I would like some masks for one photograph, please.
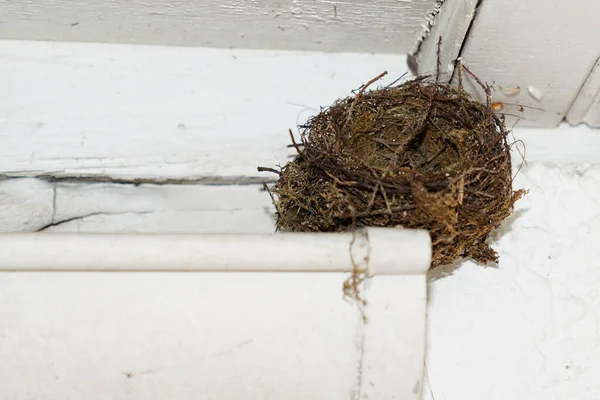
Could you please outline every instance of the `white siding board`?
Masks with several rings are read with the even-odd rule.
[[[196,0],[85,0],[76,2],[63,0],[11,1],[0,1],[0,39],[48,40],[194,46],[233,48],[254,48],[300,50],[405,53],[413,44],[435,0],[346,0],[342,1],[330,0],[246,0],[242,1]]]
[[[522,116],[519,126],[555,127],[563,120],[576,96],[600,54],[600,35],[596,34],[598,25],[597,15],[600,11],[600,3],[585,0],[563,1],[553,1],[537,0],[524,2],[519,0],[483,1],[477,12],[473,25],[462,51],[463,62],[483,81],[496,86],[492,100],[506,103],[503,112]],[[521,87],[519,95],[504,95],[499,86],[506,88]],[[516,106],[507,103],[516,103],[541,109],[526,108],[525,112],[519,112]],[[470,91],[482,94],[473,84]],[[508,124],[515,122],[515,117],[507,117]],[[542,96],[535,96],[537,91]]]
[[[217,232],[270,233],[275,231],[275,211],[268,193],[262,190],[262,185],[134,185],[126,184],[49,182],[33,178],[0,180],[0,232],[36,231],[40,230],[60,232],[115,232],[212,233]]]
[[[356,387],[358,361],[362,356],[357,345],[361,329],[360,316],[357,306],[342,299],[343,273],[127,273],[52,273],[1,273],[0,278],[0,301],[3,305],[0,335],[0,396],[4,399],[92,399],[96,400],[233,399],[348,400]]]
[[[215,232],[251,232],[267,233],[275,230],[274,209],[269,196],[259,184],[240,185],[148,184],[135,185],[131,184],[95,183],[84,180],[68,182],[48,182],[42,179],[26,178],[0,181],[0,231],[34,231],[47,227],[46,231],[79,232],[168,232],[172,233]],[[584,125],[572,127],[565,123],[555,130],[533,129],[515,129],[515,137],[526,144],[526,158],[529,163],[538,161],[568,164],[574,162],[600,164],[600,136],[597,131]],[[516,148],[513,152],[513,165],[515,174],[522,162]],[[518,146],[523,152],[523,147],[519,142]]]
[[[286,161],[293,152],[286,147],[290,140],[286,130],[340,97],[350,95],[351,91],[385,70],[389,70],[388,83],[407,71],[404,55],[335,54],[118,45],[0,41],[0,147],[4,155],[0,161],[0,173],[17,176],[50,173],[56,176],[107,176],[115,178],[187,178],[237,176],[273,177],[256,171],[258,165],[272,166]]]
[[[132,232],[199,233],[229,232],[242,233],[270,233],[275,231],[274,208],[267,192],[261,190],[262,185],[252,185],[238,186],[234,185],[218,186],[194,185],[143,185],[87,184],[62,183],[57,185],[56,208],[54,220],[55,226],[48,227],[47,231],[76,232]]]
[[[427,30],[423,39],[419,44],[419,48],[410,56],[414,58],[414,64],[413,73],[424,74],[434,74],[436,70],[438,54],[437,50],[439,38],[443,38],[440,48],[440,72],[444,81],[449,81],[454,70],[454,62],[458,57],[462,46],[469,28],[475,16],[475,11],[478,0],[460,0],[456,1],[444,1],[438,12],[433,18],[431,28]]]
[[[564,119],[581,88],[600,55],[600,35],[594,34],[597,30],[597,15],[600,10],[600,3],[583,0],[565,2],[537,0],[524,2],[518,0],[496,1],[481,1],[475,13],[476,0],[445,1],[434,21],[434,25],[419,47],[412,64],[418,64],[418,73],[431,73],[435,71],[437,43],[439,36],[443,37],[441,60],[443,77],[447,80],[453,75],[453,82],[458,83],[454,63],[460,55],[464,64],[484,82],[494,86],[492,102],[502,102],[509,126],[519,119],[518,126],[553,128]],[[465,89],[481,101],[485,100],[483,90],[463,72]],[[582,93],[583,103],[589,106],[591,101],[588,97],[591,92],[597,93],[596,83],[592,83]],[[583,122],[580,103],[568,120]],[[588,119],[593,120],[595,114],[592,110]]]

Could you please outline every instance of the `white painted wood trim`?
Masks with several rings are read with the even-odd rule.
[[[186,398],[262,399],[276,391],[279,398],[339,399],[360,398],[419,399],[423,372],[426,308],[426,274],[431,262],[431,241],[427,231],[369,228],[357,232],[332,234],[218,235],[160,235],[0,234],[0,299],[6,306],[0,318],[1,336],[0,396],[10,398],[21,397],[31,384],[24,374],[13,378],[6,365],[18,370],[25,364],[36,373],[36,394],[42,397],[91,397],[111,399],[132,398],[121,381],[170,369],[181,372],[176,379],[153,381],[154,392],[133,397],[141,399],[173,398],[183,390]],[[180,355],[177,363],[167,354],[150,357],[132,371],[126,365],[134,360],[139,347],[113,341],[115,337],[137,336],[145,327],[162,325],[155,319],[166,309],[147,312],[154,302],[140,291],[140,285],[121,291],[130,271],[142,282],[154,281],[148,275],[161,277],[186,293],[186,304],[194,304],[191,328],[201,343],[187,343],[193,348],[199,347],[209,355],[194,358],[192,350]],[[177,352],[179,340],[189,334],[179,324],[191,322],[181,317],[187,306],[177,305],[179,297],[167,289],[160,292],[176,310],[172,326],[162,335],[160,347]],[[364,309],[342,301],[342,277],[356,268],[365,268],[369,278],[360,291],[367,302]],[[240,381],[258,372],[261,385],[223,385],[235,371]],[[115,302],[133,303],[138,315],[119,320]],[[92,290],[89,281],[79,279],[83,271],[103,272]],[[41,372],[25,355],[35,350],[37,359],[52,363]],[[172,272],[188,272],[185,279],[195,282],[195,296]],[[45,292],[32,295],[30,285],[42,276]],[[231,344],[231,337],[249,329],[245,340]],[[89,378],[103,380],[111,376],[99,392]],[[320,366],[319,379],[307,370],[307,364]],[[65,300],[78,302],[67,314],[63,313]],[[82,324],[82,310],[96,322]],[[336,329],[322,323],[323,316],[339,325]],[[281,331],[293,328],[293,334],[283,334],[285,346],[281,347]],[[235,350],[258,346],[251,355]],[[53,344],[41,346],[35,337],[43,337]],[[305,341],[317,333],[319,338],[312,346]],[[150,331],[139,342],[152,341]],[[47,317],[63,325],[48,324]],[[64,284],[79,286],[65,291]],[[27,314],[27,318],[12,319],[16,315]],[[265,308],[265,298],[274,303]],[[102,321],[110,321],[108,332]],[[285,377],[275,371],[286,370]],[[307,303],[306,292],[313,300]],[[265,326],[255,327],[260,320]],[[28,340],[33,330],[34,341]]]
[[[292,275],[276,280],[251,274],[231,275],[226,285],[208,274],[89,274],[29,274],[2,274],[0,281],[1,317],[17,328],[0,330],[3,361],[0,365],[0,398],[23,397],[35,387],[37,398],[49,398],[44,393],[61,391],[61,398],[101,397],[98,390],[89,396],[88,386],[102,386],[107,400],[170,398],[161,383],[176,382],[176,397],[196,396],[214,375],[196,376],[203,363],[227,363],[236,358],[252,362],[253,372],[268,370],[268,362],[286,359],[295,364],[290,375],[278,367],[272,376],[280,380],[278,387],[258,379],[254,373],[238,383],[247,384],[263,396],[273,388],[272,397],[289,394],[281,388],[298,383],[302,395],[307,385],[293,380],[292,375],[307,370],[306,377],[320,383],[328,378],[326,391],[339,388],[332,378],[352,374],[348,388],[356,384],[356,369],[344,366],[355,361],[344,352],[357,346],[356,314],[343,315],[353,305],[336,303],[344,276]],[[600,232],[598,212],[600,136],[597,130],[563,124],[557,129],[516,129],[515,136],[527,144],[528,165],[516,176],[515,187],[530,189],[513,216],[493,238],[493,247],[500,252],[501,268],[485,268],[469,262],[432,273],[429,287],[427,357],[429,384],[423,385],[424,399],[457,398],[482,399],[494,392],[501,399],[529,399],[562,397],[593,398],[598,391],[599,349],[596,331],[600,308],[597,236]],[[231,199],[252,194],[227,187],[228,193],[192,191],[176,196],[169,186],[107,185],[105,198],[97,185],[75,184],[66,194],[63,211],[80,203],[89,203],[97,195],[99,208],[115,209],[155,204],[160,208],[192,206],[196,200],[207,209],[220,201],[236,208],[242,204]],[[250,324],[236,332],[223,328],[223,346],[211,351],[218,343],[203,327],[209,322],[231,326],[238,320],[233,312],[238,304]],[[222,290],[226,312],[199,313],[207,298]],[[120,218],[127,229],[150,228],[139,220],[124,214],[109,220],[114,224]],[[17,187],[10,191],[24,210],[35,192],[17,197]],[[174,231],[185,218],[164,218],[162,226]],[[220,229],[235,226],[235,220],[206,222]],[[97,220],[81,228],[111,229]],[[230,300],[239,289],[249,296],[244,301]],[[476,377],[468,387],[459,381],[463,375]],[[293,302],[272,302],[286,293]],[[300,353],[293,351],[296,341],[307,348]],[[325,357],[322,364],[308,358],[315,354]],[[95,354],[90,347],[115,350]],[[70,346],[61,346],[69,338],[80,339]],[[21,380],[39,370],[33,382]],[[280,355],[278,359],[265,354],[265,348]],[[277,322],[283,325],[264,336]],[[221,351],[232,348],[225,355],[213,357]],[[498,345],[490,349],[490,339]],[[69,228],[76,231],[76,220]],[[513,165],[518,168],[518,154]]]
[[[367,271],[367,275],[424,275],[431,265],[431,242],[428,231],[388,228],[377,228],[369,227],[350,233],[291,233],[255,234],[98,234],[50,233],[11,233],[0,235],[0,271],[109,271],[220,272],[349,272],[356,268]]]
[[[37,179],[29,178],[31,179],[16,179],[0,180],[0,232],[29,232],[36,231],[52,223],[53,217],[55,213],[55,186],[51,183]]]
[[[351,52],[405,53],[413,44],[429,10],[434,6],[436,0],[355,0],[337,1],[283,0],[244,1],[226,0],[173,0],[169,1],[151,0],[88,0],[75,2],[68,0],[39,0],[35,1],[0,1],[0,39],[72,41],[215,47],[226,48],[246,48]]]
[[[472,23],[476,13],[477,0],[460,0],[456,1],[444,1],[432,18],[431,27],[424,33],[424,37],[418,44],[409,57],[409,64],[413,74],[432,74],[436,73],[438,40],[442,36],[442,43],[440,47],[440,59],[442,79],[449,83],[453,72],[455,60],[459,57],[459,53],[465,40],[468,30]]]
[[[416,400],[420,398],[423,369],[426,305],[426,278],[423,274],[376,277],[364,293],[368,301],[366,326],[357,305],[342,298],[342,286],[347,274],[335,273],[76,273],[15,273],[0,273],[1,330],[0,397],[8,399],[43,398],[115,400],[210,399],[240,399],[341,400],[371,398]]]
[[[0,285],[2,339],[0,371],[0,397],[8,399],[43,398],[116,400],[203,399],[259,399],[263,398],[345,400],[360,391],[357,367],[360,363],[363,331],[360,315],[356,306],[342,299],[341,288],[345,275],[338,273],[275,274],[263,273],[71,273],[1,273]]]
[[[168,233],[273,233],[275,229],[274,209],[269,196],[260,185],[145,185],[81,182],[53,182],[32,178],[0,180],[0,232],[32,232],[40,230],[51,232],[76,232],[89,233],[93,232]]]
[[[29,176],[48,174],[55,176],[100,176],[123,179],[184,179],[204,182],[241,182],[235,177],[255,177],[272,180],[271,175],[257,172],[257,166],[272,166],[285,163],[293,153],[287,146],[289,142],[288,130],[339,98],[350,95],[353,89],[385,70],[390,74],[381,84],[392,81],[407,71],[404,55],[339,54],[94,44],[0,41],[0,147],[4,155],[0,161],[0,175]]]
[[[597,31],[597,15],[600,10],[600,3],[581,0],[566,2],[555,1],[550,4],[544,0],[536,0],[525,3],[518,0],[499,1],[483,1],[479,9],[461,55],[465,64],[483,81],[496,86],[491,100],[504,103],[503,113],[519,116],[519,126],[555,127],[564,119],[572,103],[599,56],[600,48],[600,36],[589,33]],[[519,94],[505,94],[499,87],[507,89],[521,87]],[[520,112],[517,104],[534,108],[525,108],[524,112]],[[507,118],[507,124],[512,125],[516,117]],[[470,80],[472,93],[476,92],[476,85]]]
[[[557,126],[565,117],[596,61],[600,50],[600,36],[591,34],[597,30],[597,21],[595,17],[600,10],[600,3],[591,3],[586,0],[577,0],[573,2],[549,2],[542,0],[523,2],[518,0],[496,1],[482,1],[476,13],[472,11],[476,1],[446,1],[434,20],[435,24],[421,46],[412,64],[419,61],[418,72],[429,73],[435,70],[437,38],[442,34],[445,44],[442,50],[442,72],[452,73],[454,61],[461,55],[464,64],[483,81],[496,87],[492,94],[492,101],[502,103],[509,127],[518,121],[519,126],[552,128]],[[485,97],[481,89],[474,81],[463,74],[466,90],[483,102]],[[469,17],[474,15],[473,23],[466,38]],[[454,73],[454,84],[458,78]]]
[[[410,276],[395,276],[375,277],[366,283],[367,287],[366,291],[369,311],[364,329],[363,357],[361,367],[361,399],[420,400],[425,389],[423,382],[425,343],[421,344],[419,335],[426,333],[426,320],[421,318],[420,312],[426,313],[427,305],[427,277],[423,275],[412,275]],[[396,361],[385,364],[380,361],[387,359]],[[401,376],[408,370],[410,376]],[[399,299],[406,296],[408,302]],[[407,290],[401,296],[401,290]],[[406,367],[400,368],[402,362]],[[400,340],[403,344],[399,345]]]
[[[567,115],[567,121],[573,125],[584,123],[596,128],[600,128],[600,59],[599,57],[572,105]]]
[[[275,231],[275,221],[274,208],[269,197],[260,184],[242,185],[226,185],[172,184],[168,185],[94,182],[87,180],[55,181],[32,178],[0,180],[0,232],[30,232],[42,229],[49,232],[109,233],[114,232],[145,233],[212,233],[219,232],[242,233],[271,233]],[[584,125],[573,127],[565,123],[554,130],[514,128],[515,140],[522,140],[526,146],[526,157],[529,164],[539,161],[562,163],[581,162],[598,163],[600,151],[600,136],[596,130]],[[513,152],[513,165],[516,172],[522,162],[516,148]],[[522,144],[516,144],[522,152]]]

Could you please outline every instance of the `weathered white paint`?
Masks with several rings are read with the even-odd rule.
[[[581,162],[573,157],[568,163],[546,162],[531,162],[521,172],[515,181],[515,186],[529,188],[530,193],[517,203],[515,214],[492,237],[492,246],[499,251],[500,261],[498,268],[486,268],[468,261],[431,273],[429,291],[427,368],[429,380],[424,389],[424,400],[456,399],[467,400],[543,399],[548,400],[577,399],[596,399],[600,390],[600,292],[600,153],[592,149],[589,153],[596,163]],[[579,144],[583,149],[587,143],[579,140]],[[563,142],[553,142],[559,149]]]
[[[567,120],[573,124],[585,123],[593,127],[600,128],[600,58],[599,58],[586,80],[571,107],[567,115]]]
[[[428,381],[422,387],[426,399],[436,398],[479,400],[492,393],[491,398],[592,398],[598,391],[596,378],[600,370],[596,332],[599,311],[595,244],[599,230],[597,217],[600,175],[600,134],[584,125],[574,128],[562,123],[559,130],[516,129],[516,137],[527,144],[528,166],[516,178],[515,187],[524,187],[531,191],[520,203],[515,216],[493,237],[493,247],[500,251],[500,269],[485,268],[466,262],[431,274],[428,325]],[[8,365],[0,363],[0,388],[25,391],[62,390],[73,396],[89,394],[88,386],[130,391],[129,395],[152,399],[150,391],[165,395],[166,386],[159,385],[184,381],[190,384],[174,389],[184,397],[206,382],[193,374],[196,363],[189,358],[202,358],[218,338],[207,338],[196,317],[208,322],[234,324],[233,314],[239,300],[224,301],[230,293],[248,293],[246,301],[264,293],[257,311],[255,304],[240,308],[248,314],[248,321],[258,321],[239,335],[224,330],[223,350],[249,340],[242,336],[269,317],[291,325],[270,334],[262,330],[257,334],[263,347],[248,355],[247,360],[267,348],[302,364],[321,345],[310,341],[305,352],[292,354],[284,347],[297,340],[285,332],[326,340],[321,332],[311,330],[332,327],[336,342],[327,347],[332,352],[345,351],[346,337],[337,334],[355,328],[336,306],[323,307],[330,295],[337,295],[343,277],[332,277],[330,281],[295,276],[287,282],[232,276],[231,286],[221,287],[213,279],[191,274],[2,275],[0,295],[5,315],[29,333],[17,336],[6,333],[0,348],[20,340],[19,355],[28,358]],[[75,207],[80,199],[91,210],[94,195],[111,211],[146,199],[168,207],[187,196],[178,196],[170,186],[71,185],[62,208]],[[257,186],[221,188],[232,193],[203,191],[222,187],[186,187],[190,203],[182,203],[182,209],[195,201],[228,202],[233,208],[242,204],[231,199],[246,196],[261,201]],[[223,303],[227,312],[207,317],[197,310],[210,292],[224,290]],[[286,292],[291,299],[306,302],[299,305],[286,301],[287,315],[271,301]],[[103,349],[115,347],[121,352],[104,352],[96,365],[88,360],[97,355],[88,346],[90,342]],[[211,221],[216,231],[236,228],[231,220]],[[26,385],[17,379],[35,370],[38,386]],[[47,314],[48,307],[69,318],[70,325]],[[233,350],[222,358],[243,357],[248,347]],[[312,383],[336,373],[324,367]],[[261,372],[269,360],[264,357],[252,365]],[[184,217],[162,224],[174,231]],[[285,384],[292,384],[293,375],[285,375],[274,397]],[[101,221],[80,226],[91,231],[102,226]],[[296,318],[318,318],[309,328]],[[131,232],[136,225],[124,214],[122,217]],[[125,328],[129,334],[119,337],[111,333]],[[46,328],[35,332],[31,327],[43,325]],[[104,288],[110,287],[110,296],[103,296]],[[473,377],[468,386],[461,377]],[[135,374],[128,381],[122,372]],[[262,219],[245,227],[260,226]],[[76,225],[63,225],[76,232]],[[69,337],[71,346],[61,346]],[[75,374],[74,364],[84,377]],[[328,360],[333,366],[340,358]],[[90,299],[83,304],[74,299]]]
[[[456,1],[444,1],[430,23],[433,25],[424,32],[424,38],[413,51],[409,58],[413,74],[435,74],[438,60],[438,41],[442,36],[442,42],[440,48],[440,71],[442,80],[449,81],[454,70],[454,62],[458,57],[469,28],[475,16],[477,0],[460,0]]]
[[[523,2],[518,0],[496,1],[482,1],[476,13],[469,35],[465,36],[468,23],[473,15],[473,9],[477,1],[445,1],[429,35],[422,44],[416,57],[419,61],[419,72],[429,72],[435,70],[437,40],[441,34],[445,44],[442,48],[442,72],[451,72],[445,77],[450,77],[454,71],[454,62],[460,54],[464,64],[483,81],[495,87],[491,101],[504,103],[503,111],[507,116],[507,123],[511,125],[518,119],[519,126],[554,127],[563,120],[600,54],[600,36],[589,34],[596,30],[597,22],[595,16],[600,10],[600,4],[582,0],[571,2],[549,2],[542,0]],[[480,100],[486,99],[483,92],[476,82],[463,73],[465,88]],[[454,84],[458,77],[454,72]],[[525,107],[521,112],[519,104]]]
[[[346,275],[337,273],[289,274],[247,273],[55,273],[1,273],[0,278],[0,301],[3,305],[0,320],[0,397],[4,399],[44,398],[113,400],[136,399],[279,399],[349,399],[358,388],[357,366],[360,360],[361,319],[356,306],[342,300],[341,287]]]
[[[292,153],[286,146],[290,142],[287,130],[308,116],[317,112],[320,106],[330,104],[385,70],[389,71],[388,83],[406,72],[405,56],[312,53],[157,47],[145,46],[0,41],[0,134],[0,147],[4,155],[0,161],[0,173],[20,176],[51,172],[54,176],[97,175],[126,178],[187,178],[229,176],[270,176],[256,172],[257,165],[271,166],[285,162]]]
[[[188,233],[226,232],[239,233],[274,233],[274,211],[269,197],[260,185],[231,186],[191,185],[139,185],[107,184],[48,182],[32,178],[0,180],[0,232],[35,231],[42,229],[59,232],[143,232]]]
[[[156,186],[152,185],[78,184],[61,183],[57,185],[54,221],[58,225],[48,228],[52,231],[103,232],[157,232],[174,233],[243,232],[270,233],[275,231],[274,209],[269,196],[260,185],[237,186],[177,185]]]
[[[346,276],[338,273],[59,273],[1,273],[0,298],[4,308],[0,318],[0,397],[9,399],[44,398],[113,400],[182,398],[207,399],[349,399],[354,398],[419,399],[421,385],[426,297],[425,275],[374,277],[371,288],[364,292],[369,303],[366,309],[368,320],[366,327],[356,305],[342,300],[341,285]]]
[[[426,274],[431,262],[431,242],[427,231],[369,228],[358,232],[331,234],[220,235],[0,234],[0,271],[4,271],[0,283],[0,301],[4,304],[0,324],[0,395],[4,398],[41,397],[119,399],[131,396],[129,381],[140,375],[168,375],[151,380],[154,391],[133,394],[133,398],[195,398],[262,399],[277,393],[277,398],[356,399],[360,398],[419,399],[423,374],[426,304]],[[342,299],[343,274],[364,267],[370,277],[362,291],[367,304],[363,311]],[[64,271],[120,271],[118,275],[103,273],[86,292],[81,291],[91,283],[80,277],[90,274],[55,272]],[[25,367],[34,370],[47,363],[45,370],[36,372],[34,385],[20,374]],[[126,274],[133,270],[162,271],[157,274]],[[180,271],[192,285],[182,283],[172,271]],[[32,284],[44,283],[44,291],[32,291]],[[155,293],[157,283],[173,287]],[[64,301],[77,303],[76,307],[65,305]],[[403,256],[389,256],[398,250]],[[81,287],[65,288],[65,283]],[[148,292],[144,282],[154,287]]]
[[[492,95],[492,100],[504,103],[503,113],[518,115],[520,119],[519,126],[555,127],[563,120],[576,96],[600,54],[600,35],[589,34],[597,30],[597,16],[600,11],[600,3],[583,0],[549,2],[544,0],[537,0],[524,2],[519,0],[483,1],[477,13],[469,36],[466,41],[461,55],[465,64],[483,81],[493,85],[497,88]],[[506,96],[498,89],[499,85],[505,88],[521,87],[520,94]],[[544,111],[529,108],[521,113],[515,104],[539,108]],[[467,81],[473,92],[481,93],[472,79]],[[542,95],[537,97],[532,95],[529,86]],[[509,124],[515,121],[515,117],[506,117]]]
[[[214,232],[253,233],[269,233],[275,230],[274,208],[268,195],[259,184],[247,185],[169,185],[59,182],[51,183],[31,178],[0,181],[0,222],[0,232],[33,231],[46,227],[48,232],[124,232],[205,233]],[[526,144],[526,157],[529,162],[550,160],[560,163],[568,163],[575,160],[593,163],[600,162],[600,136],[597,131],[584,125],[573,127],[564,124],[557,130],[515,128],[515,137]],[[513,164],[516,170],[521,163],[521,157],[515,148],[513,152]],[[57,196],[53,202],[53,188]],[[523,150],[523,145],[517,144],[518,148]],[[268,147],[269,143],[265,142],[261,144]]]
[[[369,311],[367,322],[364,326],[364,333],[363,355],[361,369],[361,399],[390,399],[394,400],[421,399],[424,358],[416,346],[421,346],[421,340],[426,340],[418,336],[419,331],[418,327],[425,327],[418,312],[421,302],[425,305],[422,311],[426,313],[427,293],[427,275],[414,274],[416,275],[376,276],[367,282],[367,301],[375,305],[377,312]],[[420,369],[420,379],[413,379],[416,375],[413,371]],[[397,359],[406,364],[406,368],[401,368]],[[396,253],[390,252],[388,254],[402,257],[400,252]],[[404,296],[408,301],[398,300]],[[426,289],[421,292],[417,291],[422,287]],[[410,373],[411,380],[404,373]],[[414,365],[421,364],[419,369]],[[389,360],[386,364],[381,360]],[[399,340],[404,345],[398,345]]]
[[[0,180],[0,232],[34,231],[52,222],[54,209],[53,198],[53,185],[41,180],[30,178],[23,179],[14,179]]]
[[[103,390],[114,389],[115,398],[184,397],[201,392],[208,383],[239,384],[240,397],[251,387],[263,398],[273,388],[272,398],[292,398],[280,390],[290,384],[301,395],[313,395],[314,382],[327,383],[322,377],[337,377],[336,362],[353,361],[346,353],[351,339],[341,335],[357,325],[337,304],[342,276],[303,280],[295,276],[284,282],[256,277],[234,277],[225,288],[199,275],[107,274],[2,275],[0,294],[4,318],[26,334],[15,334],[0,323],[0,352],[10,345],[14,362],[0,364],[0,387],[16,397],[41,396],[45,390],[61,390],[67,398],[103,398]],[[431,284],[428,370],[434,397],[468,399],[495,398],[592,398],[598,391],[596,377],[600,370],[597,341],[598,302],[596,265],[598,174],[600,135],[584,126],[569,128],[563,125],[557,130],[516,129],[516,138],[525,140],[529,165],[514,184],[531,189],[526,202],[493,243],[503,260],[499,269],[485,269],[465,262],[452,275]],[[182,229],[197,224],[205,229],[273,229],[267,213],[236,225],[235,217],[209,219],[210,209],[196,222],[193,201],[239,205],[233,198],[243,196],[269,206],[268,195],[258,192],[258,186],[225,187],[221,193],[204,186],[185,186],[189,194],[180,197],[169,186],[72,184],[66,197],[56,197],[64,216],[70,211],[134,209],[133,213],[108,217],[104,226],[101,214],[51,228],[68,230],[138,230]],[[58,95],[49,97],[22,79],[7,92],[14,79],[0,79],[0,88],[19,104],[50,113],[60,110],[59,99],[85,115],[91,104],[110,113],[110,118],[129,112],[144,112],[137,104],[117,103],[121,109],[95,105],[89,93],[100,94],[110,80],[100,80],[95,87],[82,79],[102,75],[109,65],[71,81],[45,64],[36,83],[81,96],[75,101]],[[266,72],[282,74],[300,64],[308,78],[322,85],[317,107],[340,95],[328,92],[327,80],[317,78],[330,63],[344,72],[350,58],[283,53],[288,57],[274,68],[264,63]],[[222,361],[207,377],[195,374],[196,363],[246,355],[246,345],[225,354],[208,353],[208,347],[222,345],[223,351],[246,342],[244,334],[257,328],[259,347],[245,357],[256,373],[233,380],[235,371],[224,370]],[[42,187],[46,193],[14,222],[19,227],[34,210],[48,222],[52,203],[49,189],[66,185],[34,180],[13,180],[9,202],[32,198],[33,188]],[[268,135],[231,154],[244,167],[230,177],[271,162],[248,161],[248,152],[276,152],[288,141],[279,121],[275,129],[282,142],[274,143]],[[145,167],[149,177],[160,177],[161,166],[165,169],[159,148],[169,151],[167,134],[161,140],[147,141],[145,152],[154,145],[154,166]],[[262,382],[257,374],[271,372],[267,364],[274,359],[298,362],[300,369],[276,370],[272,376],[281,381],[277,387]],[[40,113],[22,113],[18,124],[23,146],[35,145],[35,141],[23,139],[36,130]],[[228,327],[238,322],[234,310],[242,310],[242,323],[251,324],[240,332],[225,328],[218,339],[205,333],[199,320]],[[3,150],[18,139],[7,140],[7,121],[15,115],[11,104],[0,97],[0,125]],[[224,312],[199,313],[199,307],[211,291],[223,293]],[[83,119],[69,116],[65,109],[53,123],[65,122],[62,129],[73,130]],[[247,90],[257,89],[250,78],[248,85],[236,85],[242,96],[258,95]],[[276,102],[269,115],[290,112],[284,100]],[[190,199],[171,215],[165,210],[184,196]],[[101,47],[92,46],[82,59],[95,59]],[[15,59],[38,58],[43,47]],[[86,66],[81,61],[68,71],[74,76]],[[326,365],[310,360],[314,354],[329,358]],[[160,211],[137,215],[148,204]],[[296,354],[288,350],[299,343],[307,349]],[[192,169],[183,168],[171,177],[185,177]],[[321,328],[337,338],[325,343]],[[107,152],[122,144],[102,147],[100,138],[94,143]],[[299,302],[279,303],[284,293]],[[266,347],[278,356],[260,358]],[[46,174],[54,170],[29,170],[29,175]],[[280,330],[273,329],[274,320],[288,325]],[[187,116],[198,111],[181,103]],[[274,95],[289,88],[271,85]],[[69,92],[76,85],[84,85],[88,90]],[[264,52],[255,52],[253,58],[264,61]],[[116,101],[117,96],[100,96],[100,100]],[[152,70],[156,79],[161,79],[160,67]],[[96,357],[95,349],[113,349]],[[229,382],[213,380],[220,372]],[[216,54],[199,49],[198,57]],[[307,381],[293,380],[306,371]],[[36,101],[38,96],[47,96],[45,105]],[[138,149],[129,147],[133,160]],[[346,390],[336,385],[325,390]],[[8,157],[2,157],[0,163],[3,168]],[[190,72],[184,82],[195,79]],[[45,147],[54,147],[48,137]],[[47,309],[57,310],[57,314],[49,315]],[[4,51],[0,65],[6,66]],[[35,91],[27,97],[23,89]],[[248,295],[241,300],[232,294]],[[374,62],[379,57],[360,59]],[[160,86],[160,93],[172,93]],[[546,220],[553,214],[561,219]],[[215,149],[227,147],[222,141]],[[169,382],[185,383],[169,387]],[[92,204],[95,193],[99,204]],[[127,329],[128,335],[115,334]]]
[[[75,2],[67,0],[40,0],[36,1],[0,1],[0,39],[52,40],[197,46],[232,48],[253,48],[301,50],[404,53],[410,49],[426,19],[427,12],[434,6],[436,0],[348,0],[344,1],[276,0],[246,1],[192,0],[108,0],[104,1],[88,0]]]

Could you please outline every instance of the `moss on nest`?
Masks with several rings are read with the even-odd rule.
[[[431,234],[433,245],[432,267],[448,264],[462,257],[468,257],[482,263],[497,261],[497,254],[486,242],[487,235],[511,214],[515,202],[524,192],[512,190],[511,160],[507,129],[502,116],[494,114],[489,101],[490,88],[480,82],[489,97],[486,105],[475,101],[460,88],[441,83],[430,77],[422,77],[395,86],[366,91],[367,84],[354,96],[339,100],[310,119],[301,127],[301,143],[293,143],[299,154],[279,171],[279,180],[270,188],[277,211],[277,228],[284,231],[301,232],[327,232],[348,231],[364,226],[427,229]]]

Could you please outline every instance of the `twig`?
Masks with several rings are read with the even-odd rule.
[[[354,99],[349,109],[347,118],[345,123],[347,124],[350,122],[352,115],[354,109],[359,99],[366,89],[373,83],[380,79],[386,75],[387,75],[387,71],[385,71],[380,74],[366,83],[366,84],[362,86],[357,94]]]
[[[440,36],[438,40],[437,47],[437,52],[436,71],[436,87],[439,80],[440,73],[441,67],[441,59],[440,61],[441,55],[441,50],[442,36]]]
[[[335,139],[334,144],[337,152],[340,152],[341,148],[341,137],[339,133],[339,130],[335,129],[333,123],[329,123],[328,127],[329,127],[330,130],[332,130],[335,136]]]
[[[292,145],[296,150],[299,155],[301,152],[301,151],[298,145],[295,140],[293,133],[291,129],[289,129],[289,132],[292,143]]]
[[[446,148],[442,147],[438,151],[423,162],[423,166],[427,165],[443,153],[447,150]]]
[[[387,195],[383,186],[382,184],[381,187],[381,192],[383,196],[386,206],[386,208],[388,212],[389,216],[393,214],[391,208]]]
[[[527,165],[526,158],[526,146],[525,144],[522,140],[518,139],[520,140],[515,140],[513,143],[517,149],[518,152],[521,157],[521,162],[518,169],[513,177],[512,176],[511,183],[517,177],[521,170],[523,166],[523,165]],[[516,144],[521,143],[523,147],[523,152],[519,149],[518,145]]]
[[[490,91],[487,85],[486,85],[472,72],[470,70],[466,65],[462,65],[462,67],[472,78],[476,80],[476,81],[482,88],[487,93],[491,92]]]
[[[332,179],[334,180],[334,182],[342,186],[354,186],[358,183],[357,182],[351,181],[345,181],[347,182],[342,181],[338,178],[327,171],[322,171]]]
[[[353,216],[352,239],[349,245],[349,254],[353,267],[352,274],[343,284],[343,292],[345,297],[350,297],[356,301],[364,323],[368,322],[365,310],[367,303],[366,299],[362,297],[360,287],[360,285],[368,278],[367,269],[360,269],[354,259],[354,256],[352,251],[356,238],[356,209],[350,205],[348,206]]]
[[[472,72],[470,70],[467,66],[463,65],[462,64],[463,69],[480,85],[486,94],[486,96],[487,106],[490,107],[491,99],[491,92],[489,86],[485,84]]]
[[[263,183],[263,189],[266,190],[270,197],[272,201],[272,203],[276,209],[277,210],[278,210],[277,203],[271,191],[266,183]]]
[[[367,212],[369,212],[375,203],[377,193],[378,193],[380,182],[377,182],[375,186],[374,190],[370,199],[367,206]]]
[[[258,172],[270,172],[278,174],[280,177],[281,175],[281,171],[276,170],[276,169],[265,167],[259,167],[257,168]]]
[[[408,71],[404,73],[398,78],[388,85],[387,84],[386,88],[390,88],[391,87],[404,78],[408,73]]]
[[[457,96],[460,100],[462,89],[462,60],[460,57],[457,59],[458,73],[458,81]]]

